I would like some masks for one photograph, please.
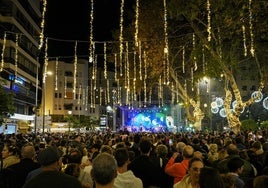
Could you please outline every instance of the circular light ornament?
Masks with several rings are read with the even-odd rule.
[[[112,112],[112,107],[111,106],[107,106],[106,109],[107,112]]]
[[[263,101],[263,107],[268,110],[268,97],[266,97]]]
[[[211,108],[211,112],[214,114],[217,114],[219,112],[219,108],[217,107],[215,108]]]
[[[222,108],[219,113],[221,117],[225,118],[227,116],[226,112],[224,108]]]
[[[251,94],[251,98],[255,98],[255,101],[256,103],[261,101],[263,98],[263,94],[259,91],[255,91]]]
[[[237,104],[237,101],[236,100],[232,102],[232,107],[234,110]]]
[[[218,106],[216,102],[217,101],[213,101],[212,103],[211,101],[211,108],[217,108]]]
[[[232,108],[235,109],[237,105],[237,101],[236,100],[232,102]],[[244,112],[245,108],[244,106],[243,109],[241,112],[242,114]],[[232,111],[233,111],[233,110],[232,109]]]
[[[222,98],[218,97],[219,98],[215,98],[217,99],[215,100],[217,104],[218,107],[222,107],[224,102]]]

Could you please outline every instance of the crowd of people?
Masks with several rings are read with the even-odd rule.
[[[190,132],[170,133],[166,132],[158,133],[121,131],[116,133],[108,132],[68,133],[22,134],[0,135],[1,164],[0,181],[0,187],[7,188],[63,187],[82,188],[198,188],[263,188],[268,186],[268,130],[258,131],[244,131],[237,134],[231,131],[227,132]]]

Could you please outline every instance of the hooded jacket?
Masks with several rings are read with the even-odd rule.
[[[115,188],[143,188],[143,185],[141,179],[136,177],[131,170],[129,170],[123,173],[118,173],[114,183]]]

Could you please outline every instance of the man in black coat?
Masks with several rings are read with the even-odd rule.
[[[9,187],[20,188],[24,185],[26,178],[29,172],[36,169],[40,167],[40,164],[34,161],[35,155],[35,150],[34,146],[30,144],[27,144],[23,146],[21,150],[21,159],[19,163],[10,166],[5,170],[9,172],[7,174],[9,181],[13,184],[11,187],[11,183]]]
[[[142,139],[139,145],[139,150],[140,148],[141,155],[137,157],[128,165],[128,169],[132,171],[136,177],[140,178],[142,180],[144,188],[146,188],[150,186],[154,186],[159,187],[160,185],[160,172],[159,168],[155,165],[149,156],[152,149],[152,143],[147,139]]]

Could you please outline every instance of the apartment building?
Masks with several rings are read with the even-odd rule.
[[[39,89],[39,81],[38,74],[40,66],[38,59],[40,53],[39,46],[40,23],[41,21],[40,0],[0,0],[0,37],[1,59],[1,68],[0,77],[6,83],[2,85],[6,89],[14,93],[14,101],[16,110],[15,115],[8,119],[6,129],[10,128],[16,132],[19,131],[25,131],[28,127],[29,123],[32,122],[35,106],[37,106],[38,100],[37,94]],[[1,130],[5,132],[9,130]]]

